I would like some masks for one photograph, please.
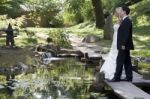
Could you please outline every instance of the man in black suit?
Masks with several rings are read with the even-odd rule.
[[[130,50],[134,50],[134,48],[132,36],[132,23],[130,19],[128,17],[129,12],[130,14],[130,9],[126,6],[122,6],[121,9],[120,16],[122,20],[122,21],[118,30],[117,40],[117,44],[118,54],[116,62],[117,66],[116,67],[116,72],[113,79],[111,81],[113,82],[120,81],[121,76],[123,68],[123,65],[125,70],[126,75],[126,79],[124,80],[128,81],[132,81],[133,76],[132,71],[132,67],[130,55]]]

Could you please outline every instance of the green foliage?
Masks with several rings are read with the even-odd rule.
[[[30,44],[37,44],[37,39],[35,38],[27,38],[27,42]]]
[[[141,16],[137,16],[135,19],[135,25],[138,26],[149,26],[150,24],[149,16],[143,15],[139,15]]]
[[[66,26],[70,26],[76,24],[76,22],[75,19],[76,21],[75,14],[74,13],[70,13],[66,12],[63,14],[64,24]]]
[[[84,21],[91,20],[95,19],[94,18],[93,7],[91,1],[92,0],[85,0],[85,1],[82,7],[81,8],[81,13],[84,19]]]
[[[52,19],[50,24],[54,25],[51,27],[62,27],[64,24],[63,16],[62,13],[59,13]]]
[[[150,17],[150,5],[149,7],[150,3],[150,0],[142,0],[142,2],[140,2],[133,6],[132,7],[135,12],[134,14],[137,15],[146,15]]]
[[[0,6],[0,10],[1,8],[0,13],[1,15],[6,14],[8,15],[8,17],[14,18],[18,17],[22,15],[22,11],[20,7],[21,6],[19,5],[24,3],[24,0],[23,1],[21,0],[3,0],[3,2]]]
[[[64,13],[63,17],[64,15],[64,20],[65,24],[70,24],[68,25],[72,24],[71,25],[83,22],[83,18],[81,13],[81,9],[84,3],[84,0],[65,0],[64,5],[65,5],[64,8]],[[71,20],[71,24],[70,22]]]
[[[5,3],[7,0],[1,0],[0,3],[1,4]]]
[[[143,0],[143,1],[136,4],[132,6],[131,7],[131,15],[135,25],[138,26],[146,26],[150,25],[150,19],[149,21],[150,15],[150,8],[149,4],[150,6],[150,1],[148,0]]]
[[[55,30],[53,30],[49,32],[50,39],[51,37],[52,39],[52,40],[55,44],[60,46],[63,47],[71,47],[70,44],[69,40],[68,39],[67,35],[63,30],[59,29]]]
[[[27,26],[31,26],[29,27],[35,26],[39,26],[40,21],[40,17],[38,15],[35,11],[34,11],[30,12],[30,13],[26,15],[27,19]]]
[[[103,8],[110,12],[112,12],[115,8],[116,7],[120,5],[125,3],[127,0],[102,0],[103,6]]]
[[[28,14],[27,17],[29,21],[33,21],[28,25],[34,26],[38,26],[47,27],[51,25],[48,23],[55,23],[53,24],[58,23],[56,24],[60,23],[57,21],[59,21],[57,17],[56,19],[55,17],[58,13],[60,10],[59,4],[60,6],[60,4],[55,2],[51,0],[47,1],[48,0],[41,0],[37,1],[34,1],[26,3],[29,5],[33,4],[33,8],[32,6],[33,11]],[[55,21],[53,22],[50,21]]]
[[[59,18],[55,18],[56,14],[57,15],[61,8],[59,7],[61,7],[60,2],[57,2],[53,0],[37,0],[39,1],[35,0],[8,0],[10,1],[6,0],[4,3],[4,0],[0,2],[3,3],[0,6],[0,14],[6,14],[10,17],[13,18],[20,17],[22,15],[26,15],[27,13],[27,20],[28,26],[39,26],[46,27],[50,26],[50,22],[54,24],[55,25],[62,25],[63,21],[59,19],[60,17]],[[21,8],[21,5],[23,5],[23,8]],[[28,11],[25,11],[25,9],[28,9]]]

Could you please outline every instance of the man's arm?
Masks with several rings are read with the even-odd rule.
[[[123,50],[125,49],[125,45],[126,45],[129,38],[130,33],[130,29],[132,25],[131,21],[128,20],[122,24],[122,28],[123,27],[121,32],[122,34],[123,39],[122,37],[122,39],[121,46]]]

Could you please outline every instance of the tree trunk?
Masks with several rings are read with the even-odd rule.
[[[102,29],[103,29],[104,24],[105,24],[103,11],[102,7],[102,3],[101,0],[92,0],[92,2],[94,9],[96,21],[96,27]]]
[[[104,39],[109,40],[111,39],[112,41],[113,37],[113,31],[114,33],[113,29],[112,16],[111,14],[108,16],[107,17],[105,20],[104,31]]]

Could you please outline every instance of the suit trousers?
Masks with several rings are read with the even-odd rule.
[[[116,62],[117,60],[116,64],[117,64],[116,68],[116,72],[114,76],[114,79],[120,80],[123,68],[123,66],[124,66],[126,77],[128,80],[132,80],[133,76],[132,71],[132,66],[130,54],[130,50],[118,50],[118,54],[117,58]]]

